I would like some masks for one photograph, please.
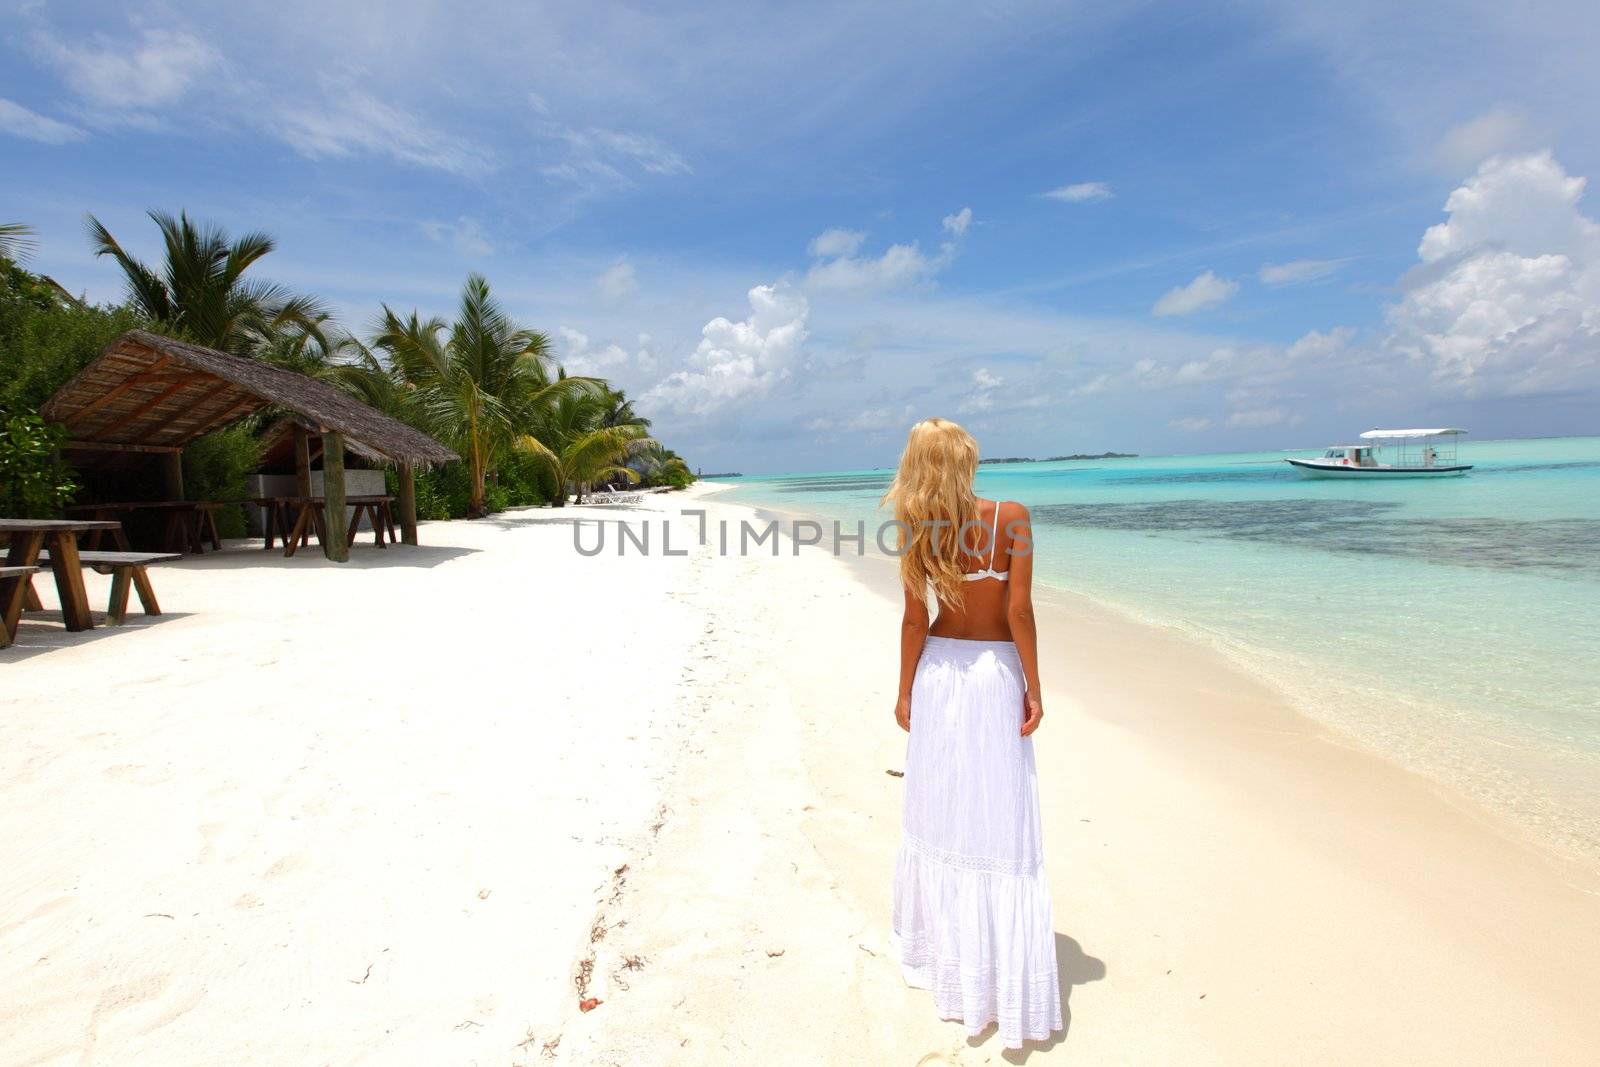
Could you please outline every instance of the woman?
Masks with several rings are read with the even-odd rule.
[[[995,1021],[1005,1047],[1047,1038],[1062,1025],[1050,897],[1042,860],[1040,818],[1032,741],[1043,715],[1031,594],[1032,548],[1028,512],[1018,503],[979,500],[973,492],[978,456],[976,441],[958,425],[935,417],[915,425],[886,498],[901,525],[901,572],[905,595],[897,721],[910,735],[905,765],[903,827],[894,891],[893,941],[908,985],[932,990],[941,1018],[962,1021],[973,1037]],[[929,591],[938,611],[930,627]]]

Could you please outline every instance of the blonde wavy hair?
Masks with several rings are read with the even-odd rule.
[[[973,489],[980,454],[976,440],[959,424],[940,418],[930,418],[913,425],[893,481],[881,503],[892,506],[899,529],[900,569],[904,587],[923,598],[930,584],[939,603],[959,607],[964,603],[964,559],[971,553],[960,534],[978,519],[977,498]]]

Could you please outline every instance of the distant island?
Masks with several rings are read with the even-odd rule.
[[[711,474],[701,473],[697,473],[696,477],[702,479],[720,478],[741,477],[742,475],[738,472],[725,472],[723,473],[715,473]]]
[[[1128,453],[1106,452],[1098,454],[1078,454],[1055,456],[1039,459],[1032,457],[1004,457],[979,459],[979,464],[1001,464],[1069,461],[1138,458],[1138,454]]]

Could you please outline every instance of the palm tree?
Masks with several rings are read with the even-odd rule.
[[[647,484],[686,484],[693,481],[693,476],[686,462],[675,452],[662,446],[659,442],[651,441],[635,452],[629,461],[629,465],[640,474]]]
[[[385,304],[373,345],[385,352],[399,381],[414,394],[413,403],[423,426],[457,451],[468,463],[470,482],[469,515],[476,517],[485,513],[486,479],[506,450],[536,428],[546,411],[561,402],[588,395],[601,385],[597,378],[552,376],[548,338],[542,333],[517,327],[492,296],[487,280],[473,273],[465,283],[456,320],[448,325],[438,317],[423,321],[414,311],[404,320]]]
[[[36,246],[35,234],[31,227],[18,223],[0,224],[0,260],[18,263],[25,261]]]
[[[347,338],[338,347],[339,359],[321,368],[317,376],[345,390],[375,409],[409,424],[421,428],[426,426],[425,414],[421,408],[419,392],[405,382],[394,367],[381,361],[371,348],[354,338]]]
[[[635,425],[648,429],[651,424],[649,419],[639,415],[633,410],[633,402],[627,398],[624,391],[605,385],[600,395],[600,406],[599,425],[607,427],[626,425]]]
[[[312,377],[332,380],[336,369],[365,349],[357,339],[337,328],[328,314],[320,313],[305,321],[285,324],[264,340],[254,355],[262,361]]]
[[[256,231],[232,241],[220,227],[196,225],[185,212],[176,217],[152,210],[148,213],[162,234],[165,252],[159,273],[126,252],[99,219],[88,215],[88,232],[97,256],[111,255],[123,270],[130,300],[146,317],[199,343],[237,355],[256,356],[283,329],[319,331],[328,314],[314,298],[293,295],[277,284],[245,279],[245,272],[275,247],[271,237]]]
[[[555,507],[566,505],[566,486],[576,486],[580,505],[585,486],[617,477],[626,478],[627,482],[638,482],[638,472],[624,462],[634,451],[651,442],[644,427],[634,422],[625,422],[620,426],[597,426],[603,418],[603,409],[589,397],[576,397],[561,403],[541,429],[541,435],[527,434],[517,439],[517,449],[542,464],[555,480]]]

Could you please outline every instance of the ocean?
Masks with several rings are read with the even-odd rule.
[[[1031,509],[1038,548],[1036,583],[1089,597],[1151,623],[1179,628],[1286,693],[1303,712],[1411,770],[1459,789],[1558,852],[1600,870],[1600,437],[1463,442],[1459,457],[1476,468],[1463,477],[1362,482],[1305,479],[1283,461],[1286,455],[1317,456],[1322,450],[983,465],[976,481],[980,496],[1020,501]],[[873,470],[729,479],[728,498],[769,509],[872,524],[890,517],[877,504],[893,472]]]

